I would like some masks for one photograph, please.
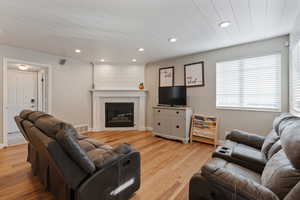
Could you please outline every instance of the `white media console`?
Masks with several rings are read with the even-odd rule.
[[[189,136],[190,124],[192,115],[192,111],[191,107],[184,107],[186,106],[178,107],[157,106],[153,106],[153,134],[159,136],[171,139],[181,140],[185,144],[189,142]]]

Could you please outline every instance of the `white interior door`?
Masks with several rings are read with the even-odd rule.
[[[7,74],[8,88],[8,108],[7,123],[8,133],[15,132],[19,131],[13,118],[20,113],[24,109],[37,110],[38,105],[38,101],[37,72],[29,72],[13,70],[8,70]]]

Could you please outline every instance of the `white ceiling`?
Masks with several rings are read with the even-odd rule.
[[[20,1],[6,0],[1,0],[0,11],[1,15],[0,20],[0,43],[36,50],[56,55],[73,57],[88,61],[96,61],[102,58],[110,62],[130,62],[133,57],[143,63],[156,60],[243,43],[290,33],[296,17],[300,10],[300,0],[294,0],[49,0],[24,0]],[[228,20],[232,22],[232,26],[222,30],[218,25],[223,20]],[[178,37],[178,43],[169,43],[168,38],[172,36]],[[136,51],[140,47],[146,48],[144,53]],[[78,48],[83,52],[79,55],[73,51]]]

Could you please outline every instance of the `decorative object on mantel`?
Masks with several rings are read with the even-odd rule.
[[[142,90],[144,89],[144,83],[142,81],[139,85],[139,89]]]
[[[198,62],[184,65],[184,72],[185,86],[188,87],[200,87],[204,86],[204,62],[202,61],[200,62]]]
[[[218,144],[218,119],[215,117],[211,116],[207,116],[199,114],[193,114],[192,119],[191,129],[190,136],[190,142],[195,141],[211,144],[212,144],[216,147]]]
[[[167,87],[174,86],[174,67],[167,67],[165,68],[160,68],[159,71],[159,87]]]

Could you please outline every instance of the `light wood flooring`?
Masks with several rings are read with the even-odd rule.
[[[168,140],[152,136],[151,132],[127,131],[106,131],[104,132],[95,132],[85,134],[92,138],[106,142],[113,146],[121,142],[126,142],[131,144],[136,149],[141,152],[142,180],[140,189],[130,200],[188,200],[188,183],[191,176],[210,158],[213,146],[199,143],[185,144],[175,141]],[[37,177],[32,176],[30,165],[26,162],[27,152],[27,145],[23,144],[0,150],[0,200],[54,200],[54,197],[49,193],[44,191]]]

